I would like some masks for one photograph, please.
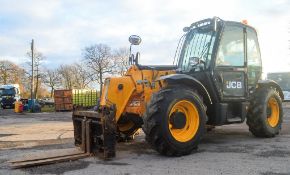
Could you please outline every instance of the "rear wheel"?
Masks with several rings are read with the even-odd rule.
[[[254,135],[258,137],[273,137],[279,133],[282,127],[283,115],[282,101],[280,97],[277,92],[273,89],[261,88],[256,91],[252,100],[251,101],[249,110],[247,116],[247,124],[249,127],[250,132]]]
[[[205,118],[206,120],[205,107],[201,99],[197,93],[193,92],[193,90],[183,87],[184,88],[176,87],[165,89],[153,94],[150,103],[147,107],[147,111],[144,117],[144,122],[143,129],[146,135],[146,141],[156,150],[160,153],[164,155],[171,156],[179,156],[189,154],[196,148],[202,137],[205,131]]]

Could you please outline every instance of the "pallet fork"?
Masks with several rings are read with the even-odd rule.
[[[72,117],[74,128],[74,141],[77,148],[66,149],[62,149],[54,151],[45,151],[41,153],[26,155],[18,159],[13,160],[9,161],[12,168],[23,168],[36,166],[68,161],[75,160],[91,156],[96,156],[101,158],[105,160],[109,160],[115,156],[116,134],[116,125],[114,121],[115,109],[111,107],[111,108],[105,109],[98,112],[92,111],[74,111]]]

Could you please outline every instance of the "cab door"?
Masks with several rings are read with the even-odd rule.
[[[222,101],[232,100],[237,99],[241,100],[246,98],[247,94],[246,79],[247,76],[245,46],[245,29],[243,26],[233,23],[225,24],[223,32],[217,52],[215,63],[214,76],[216,81],[216,85],[220,96]]]
[[[249,93],[250,93],[254,92],[257,83],[260,78],[261,80],[262,70],[262,64],[259,46],[258,40],[256,32],[253,28],[247,28],[247,69],[248,83],[248,87]]]

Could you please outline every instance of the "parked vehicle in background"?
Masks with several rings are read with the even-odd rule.
[[[283,91],[284,97],[284,101],[290,101],[290,72],[277,72],[275,73],[269,73],[267,74],[267,78],[275,81],[278,83]]]
[[[0,85],[0,102],[2,107],[5,108],[14,108],[15,102],[20,100],[20,94],[19,85],[17,84],[9,84],[7,85]]]
[[[45,97],[43,98],[38,100],[39,104],[44,105],[54,105],[54,99],[53,98]]]

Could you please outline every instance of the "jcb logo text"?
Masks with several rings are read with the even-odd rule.
[[[231,89],[241,89],[242,87],[242,82],[238,81],[227,81],[226,84],[226,88]]]

